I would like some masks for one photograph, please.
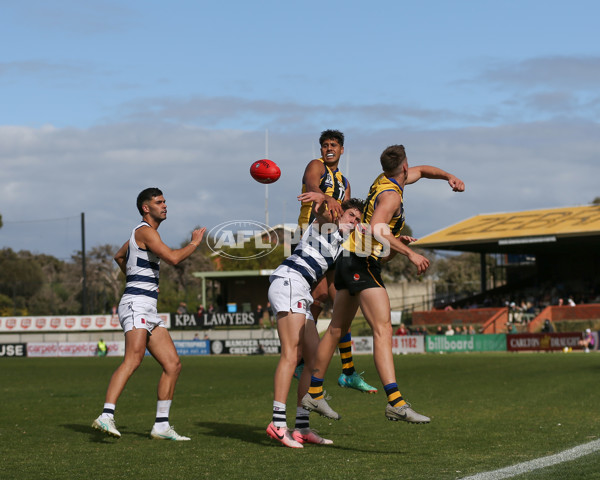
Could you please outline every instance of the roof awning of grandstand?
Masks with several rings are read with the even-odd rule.
[[[220,278],[243,277],[270,276],[274,271],[274,269],[264,269],[260,270],[246,270],[224,271],[212,271],[194,272],[191,274],[195,277],[204,279],[211,278]]]
[[[572,244],[579,248],[588,246],[597,248],[600,237],[600,205],[583,206],[538,210],[509,213],[485,214],[475,216],[421,238],[418,242],[411,244],[416,247],[433,249],[497,253],[515,253],[548,252],[561,249]]]

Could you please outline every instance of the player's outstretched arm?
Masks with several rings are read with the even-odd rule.
[[[439,168],[427,165],[418,165],[420,166],[409,167],[406,184],[412,184],[422,178],[447,180],[454,192],[461,192],[465,190],[465,186],[464,182],[453,175]]]
[[[199,245],[206,230],[205,226],[201,228],[193,230],[190,243],[184,247],[179,249],[172,249],[162,242],[159,234],[155,229],[148,227],[142,227],[136,231],[136,241],[141,248],[146,248],[150,250],[161,259],[171,265],[176,265],[190,256]]]

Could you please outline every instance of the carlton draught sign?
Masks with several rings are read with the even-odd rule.
[[[574,348],[580,348],[577,343],[583,338],[580,333],[541,333],[536,334],[512,334],[506,335],[507,351],[545,351],[562,350],[566,347]]]

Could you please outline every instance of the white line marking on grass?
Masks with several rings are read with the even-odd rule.
[[[583,456],[596,452],[600,450],[600,440],[596,440],[585,444],[581,445],[554,455],[544,457],[493,471],[480,473],[467,477],[464,476],[462,480],[499,480],[530,472],[538,469],[547,467],[561,463],[571,461]]]

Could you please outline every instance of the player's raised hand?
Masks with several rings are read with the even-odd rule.
[[[402,235],[397,238],[401,241],[406,245],[408,245],[418,240],[417,238],[410,236],[404,235]]]
[[[453,175],[450,175],[448,182],[454,192],[462,192],[465,190],[465,186],[464,182]]]
[[[197,246],[199,245],[206,231],[206,227],[202,227],[202,228],[195,229],[192,233],[192,237],[191,242]]]
[[[332,218],[328,221],[335,221],[343,214],[343,210],[338,202],[333,198],[320,192],[305,192],[297,197],[299,201],[306,202],[314,202],[314,206],[315,210],[326,208]],[[324,210],[322,215],[325,215]]]

